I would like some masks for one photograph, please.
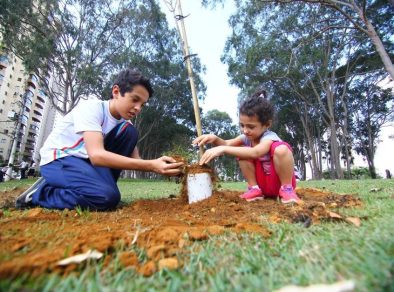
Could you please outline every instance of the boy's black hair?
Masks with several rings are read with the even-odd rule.
[[[153,92],[152,86],[149,79],[143,76],[141,72],[138,70],[134,68],[130,68],[122,71],[118,74],[113,84],[114,87],[114,85],[118,85],[120,89],[120,92],[122,96],[127,92],[131,92],[133,89],[135,85],[140,85],[144,87],[145,87],[148,92],[150,97],[152,96],[154,91]]]
[[[242,103],[239,110],[239,114],[245,115],[251,117],[256,115],[258,119],[262,125],[268,125],[270,120],[272,121],[274,116],[274,108],[270,101],[267,98],[267,94],[265,90],[261,89],[257,91],[244,101]]]

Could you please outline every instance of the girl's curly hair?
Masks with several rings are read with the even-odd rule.
[[[264,89],[260,89],[253,94],[245,100],[241,104],[239,111],[240,114],[245,115],[251,117],[256,115],[258,119],[262,125],[268,125],[271,120],[272,122],[274,115],[274,108],[270,101],[267,98],[267,94]]]

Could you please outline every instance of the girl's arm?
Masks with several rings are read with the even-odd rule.
[[[272,140],[263,140],[257,145],[253,147],[245,147],[233,146],[223,145],[212,148],[207,150],[200,159],[199,164],[202,165],[207,163],[216,157],[220,156],[225,154],[237,157],[244,160],[251,160],[259,158],[268,153],[273,142]]]
[[[225,140],[213,134],[205,134],[198,137],[194,140],[193,140],[192,144],[199,146],[202,146],[208,144],[212,144],[216,146],[220,146],[224,145],[231,146],[240,146],[242,145],[242,141],[240,137],[239,136],[235,138],[227,140]]]

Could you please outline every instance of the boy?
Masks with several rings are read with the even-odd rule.
[[[145,78],[140,72],[134,69],[128,69],[121,72],[117,77],[112,88],[112,99],[107,101],[97,100],[91,100],[83,102],[74,109],[59,122],[48,137],[40,151],[41,158],[40,165],[42,177],[16,200],[16,208],[25,208],[39,206],[52,209],[73,209],[78,206],[84,209],[97,210],[106,210],[114,208],[120,202],[120,193],[116,184],[122,169],[146,171],[151,171],[165,175],[178,175],[183,162],[177,163],[173,158],[164,156],[154,160],[144,160],[140,158],[136,145],[138,140],[138,134],[136,129],[128,120],[138,115],[146,102],[153,92],[149,79]]]

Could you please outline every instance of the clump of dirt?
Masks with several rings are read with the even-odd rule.
[[[36,208],[25,211],[10,209],[4,209],[0,218],[0,278],[10,278],[25,274],[32,276],[53,272],[64,274],[80,269],[76,263],[65,267],[56,264],[61,260],[93,249],[105,253],[106,257],[102,261],[104,267],[111,269],[113,261],[116,257],[123,266],[134,269],[145,277],[163,268],[174,269],[182,266],[182,260],[187,254],[187,249],[193,242],[207,240],[213,236],[217,236],[229,232],[239,234],[246,233],[260,235],[263,240],[271,235],[271,231],[266,227],[268,223],[277,223],[281,222],[300,223],[307,227],[325,220],[331,220],[333,214],[332,209],[340,207],[350,207],[361,206],[361,200],[351,195],[341,195],[314,189],[296,189],[304,203],[300,205],[284,205],[274,199],[251,202],[247,202],[239,197],[242,192],[232,191],[215,191],[209,199],[188,205],[181,196],[154,200],[139,200],[110,212],[88,212],[72,210],[59,211]],[[21,190],[16,190],[0,193],[1,199],[8,195],[8,201],[14,200]],[[135,247],[146,252],[146,259],[140,260],[135,252]]]
[[[182,162],[186,164],[187,164],[187,158],[180,155],[171,155],[172,158],[177,162]]]
[[[13,208],[15,205],[15,200],[17,196],[24,192],[27,188],[27,187],[21,188],[23,187],[14,187],[14,188],[1,192],[0,193],[0,208]]]

